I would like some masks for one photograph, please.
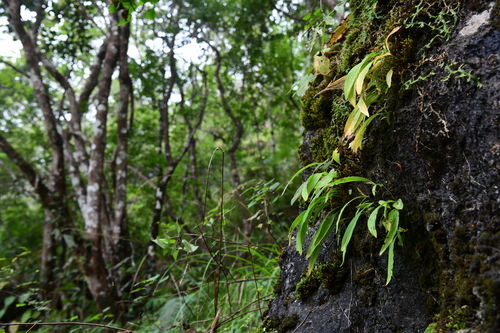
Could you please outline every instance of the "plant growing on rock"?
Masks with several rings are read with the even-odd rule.
[[[350,139],[354,134],[354,138],[350,146],[355,153],[361,148],[364,135],[368,126],[379,114],[374,114],[370,116],[369,109],[372,104],[378,101],[382,93],[377,87],[376,82],[373,77],[374,72],[382,65],[384,58],[392,55],[389,46],[388,39],[401,28],[396,26],[385,38],[385,46],[383,50],[367,54],[361,62],[356,65],[344,76],[332,82],[324,89],[316,95],[335,89],[343,89],[343,96],[354,108],[351,112],[344,126],[344,139]],[[393,70],[391,67],[386,74],[386,81],[387,87],[391,87],[392,81]]]
[[[314,172],[297,189],[292,199],[291,204],[301,198],[307,205],[302,213],[298,215],[291,225],[289,231],[289,240],[291,241],[293,231],[297,228],[296,241],[296,248],[301,256],[304,252],[304,245],[310,221],[321,220],[305,254],[309,261],[308,272],[311,272],[315,264],[323,244],[330,233],[335,229],[336,234],[340,236],[341,221],[350,220],[343,232],[340,247],[343,264],[347,249],[359,220],[364,215],[368,215],[367,222],[367,230],[373,237],[378,238],[377,227],[385,232],[385,239],[378,255],[382,255],[387,251],[388,257],[386,286],[391,280],[393,274],[394,256],[394,246],[397,238],[402,245],[401,233],[405,230],[399,227],[399,211],[403,209],[404,205],[401,199],[395,200],[381,200],[376,203],[357,186],[356,190],[359,194],[342,205],[336,204],[341,198],[340,184],[361,183],[371,186],[372,195],[376,196],[377,188],[381,186],[366,178],[357,176],[340,177],[335,168],[328,171]],[[322,167],[329,165],[329,163],[312,163],[298,171],[292,178],[289,183],[306,169],[313,166]],[[346,219],[345,212],[356,203],[354,216]]]

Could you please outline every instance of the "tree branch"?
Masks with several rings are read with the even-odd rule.
[[[20,74],[24,76],[29,79],[30,77],[27,73],[15,66],[9,62],[4,60],[0,58],[0,62],[6,65],[14,70]]]
[[[123,328],[102,324],[95,323],[77,322],[21,322],[15,322],[11,323],[0,323],[0,327],[19,326],[31,326],[30,329],[38,326],[64,326],[62,325],[69,326],[82,326],[97,327],[109,329],[123,332],[128,333],[134,333],[134,331]]]
[[[20,170],[29,182],[34,189],[40,199],[46,208],[49,203],[49,190],[45,184],[43,183],[41,178],[37,172],[10,144],[4,137],[0,132],[0,148],[7,156]]]

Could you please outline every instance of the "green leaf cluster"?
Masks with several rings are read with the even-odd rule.
[[[405,231],[399,225],[399,212],[403,209],[404,205],[401,199],[395,200],[381,200],[376,203],[360,189],[356,188],[360,195],[354,197],[342,205],[337,205],[341,198],[341,193],[339,185],[359,183],[371,186],[372,197],[376,195],[377,189],[381,186],[366,178],[356,176],[338,177],[339,173],[336,169],[312,173],[297,189],[292,199],[291,205],[301,198],[306,205],[305,209],[296,217],[289,229],[289,242],[296,228],[296,249],[301,256],[304,252],[304,244],[311,221],[321,220],[307,249],[306,256],[309,260],[309,273],[313,269],[324,242],[334,229],[339,236],[343,225],[348,221],[347,225],[343,230],[340,248],[342,255],[342,263],[344,262],[347,249],[359,220],[364,216],[368,216],[367,221],[367,230],[373,237],[378,238],[377,229],[381,229],[385,236],[383,245],[379,252],[379,256],[388,251],[387,279],[386,284],[390,282],[393,276],[394,256],[394,245],[397,238],[402,245],[401,232]],[[329,163],[313,163],[299,170],[291,180],[308,168],[314,166],[325,168]],[[346,212],[355,210],[353,217],[346,217]]]

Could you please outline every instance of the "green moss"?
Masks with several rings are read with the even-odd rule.
[[[341,265],[339,260],[334,260],[331,264],[326,264],[318,265],[317,270],[318,278],[321,284],[332,294],[336,294],[341,291],[342,288],[347,277],[347,272],[345,268]]]
[[[309,275],[305,274],[296,286],[295,293],[297,299],[304,300],[316,291],[321,285],[332,294],[336,294],[341,291],[342,288],[347,277],[347,270],[342,266],[338,256],[335,255],[331,263],[317,265]]]
[[[399,81],[403,73],[411,71],[410,63],[414,62],[417,54],[423,54],[422,47],[428,47],[437,41],[446,39],[457,18],[458,0],[450,6],[439,0],[380,1],[372,0],[351,0],[350,5],[350,16],[343,42],[332,45],[337,53],[331,58],[332,70],[329,76],[336,79],[344,75],[370,52],[379,51],[383,48],[386,36],[396,27],[402,28],[391,37],[389,43],[393,57],[387,57],[370,78],[381,95],[379,101],[370,108],[370,113],[393,109],[401,100],[402,85]],[[448,331],[470,326],[473,317],[469,314],[471,308],[477,310],[479,299],[473,287],[479,284],[488,316],[493,317],[496,310],[494,300],[498,293],[498,286],[492,281],[472,281],[470,267],[477,266],[477,270],[489,270],[484,265],[485,259],[466,246],[470,238],[467,230],[458,228],[452,238],[440,225],[440,216],[431,206],[418,222],[422,236],[422,246],[415,251],[425,270],[420,281],[423,288],[430,291],[429,310],[442,314],[437,328]],[[343,100],[340,90],[314,97],[325,86],[319,87],[322,78],[310,87],[303,99],[304,108],[301,114],[302,123],[306,129],[315,131],[301,150],[300,157],[304,164],[323,161],[330,158],[333,151],[338,148],[342,157],[342,165],[338,166],[340,176],[364,175],[359,158],[348,147],[348,141],[342,138],[344,124],[353,107]],[[304,300],[322,285],[332,292],[338,292],[342,287],[343,279],[338,266],[327,266],[318,265],[309,276],[302,277],[295,290],[296,299]],[[375,249],[380,248],[379,240],[367,240],[355,235],[353,239],[355,250],[368,260]],[[358,283],[366,285],[373,279],[371,265],[361,266],[353,279]],[[394,71],[393,86],[387,90],[386,74],[391,67]],[[389,143],[383,137],[376,140],[376,144],[385,146]],[[424,226],[432,232],[424,232]],[[450,265],[457,265],[452,270]]]
[[[299,317],[297,314],[293,314],[295,315],[292,315],[283,319],[279,327],[278,332],[286,332],[296,327],[299,319]]]
[[[331,158],[333,152],[338,143],[338,138],[335,134],[335,127],[328,127],[328,128],[321,130],[315,137],[311,139],[310,146],[311,151],[313,160],[318,161],[323,161]]]
[[[261,332],[271,332],[284,333],[291,330],[296,327],[299,319],[299,317],[296,313],[292,315],[287,317],[273,317],[266,319],[263,323],[259,328]]]
[[[434,317],[434,322],[429,325],[426,329],[424,333],[436,333],[455,332],[459,330],[466,329],[471,327],[471,323],[473,319],[473,314],[471,310],[468,306],[464,306],[454,309],[449,309],[443,314],[439,314]]]
[[[301,279],[297,284],[295,290],[295,295],[297,299],[301,300],[305,300],[317,290],[321,284],[319,277],[316,270],[314,270],[308,275],[304,275]]]
[[[301,120],[302,124],[306,130],[314,130],[327,127],[329,125],[331,116],[331,112],[329,96],[328,94],[322,94],[316,97],[313,97],[321,90],[317,88],[310,87],[306,92],[302,99],[303,103],[303,110],[300,115]]]
[[[367,31],[356,28],[348,33],[339,56],[339,71],[342,73],[347,73],[355,64],[360,62],[364,56],[366,52],[366,43],[368,35]]]

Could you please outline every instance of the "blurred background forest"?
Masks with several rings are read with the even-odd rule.
[[[216,331],[245,332],[257,328],[280,270],[277,261],[281,248],[287,244],[287,229],[297,212],[288,206],[288,194],[281,196],[283,185],[299,168],[296,153],[301,133],[299,97],[310,78],[308,60],[314,52],[314,36],[337,22],[337,15],[322,17],[336,5],[332,1],[266,0],[194,0],[150,1],[2,0],[0,11],[2,54],[0,61],[0,322],[72,321],[115,325],[139,332]],[[98,332],[103,328],[73,325],[36,327],[39,332]],[[30,326],[13,326],[9,332],[30,330]]]

